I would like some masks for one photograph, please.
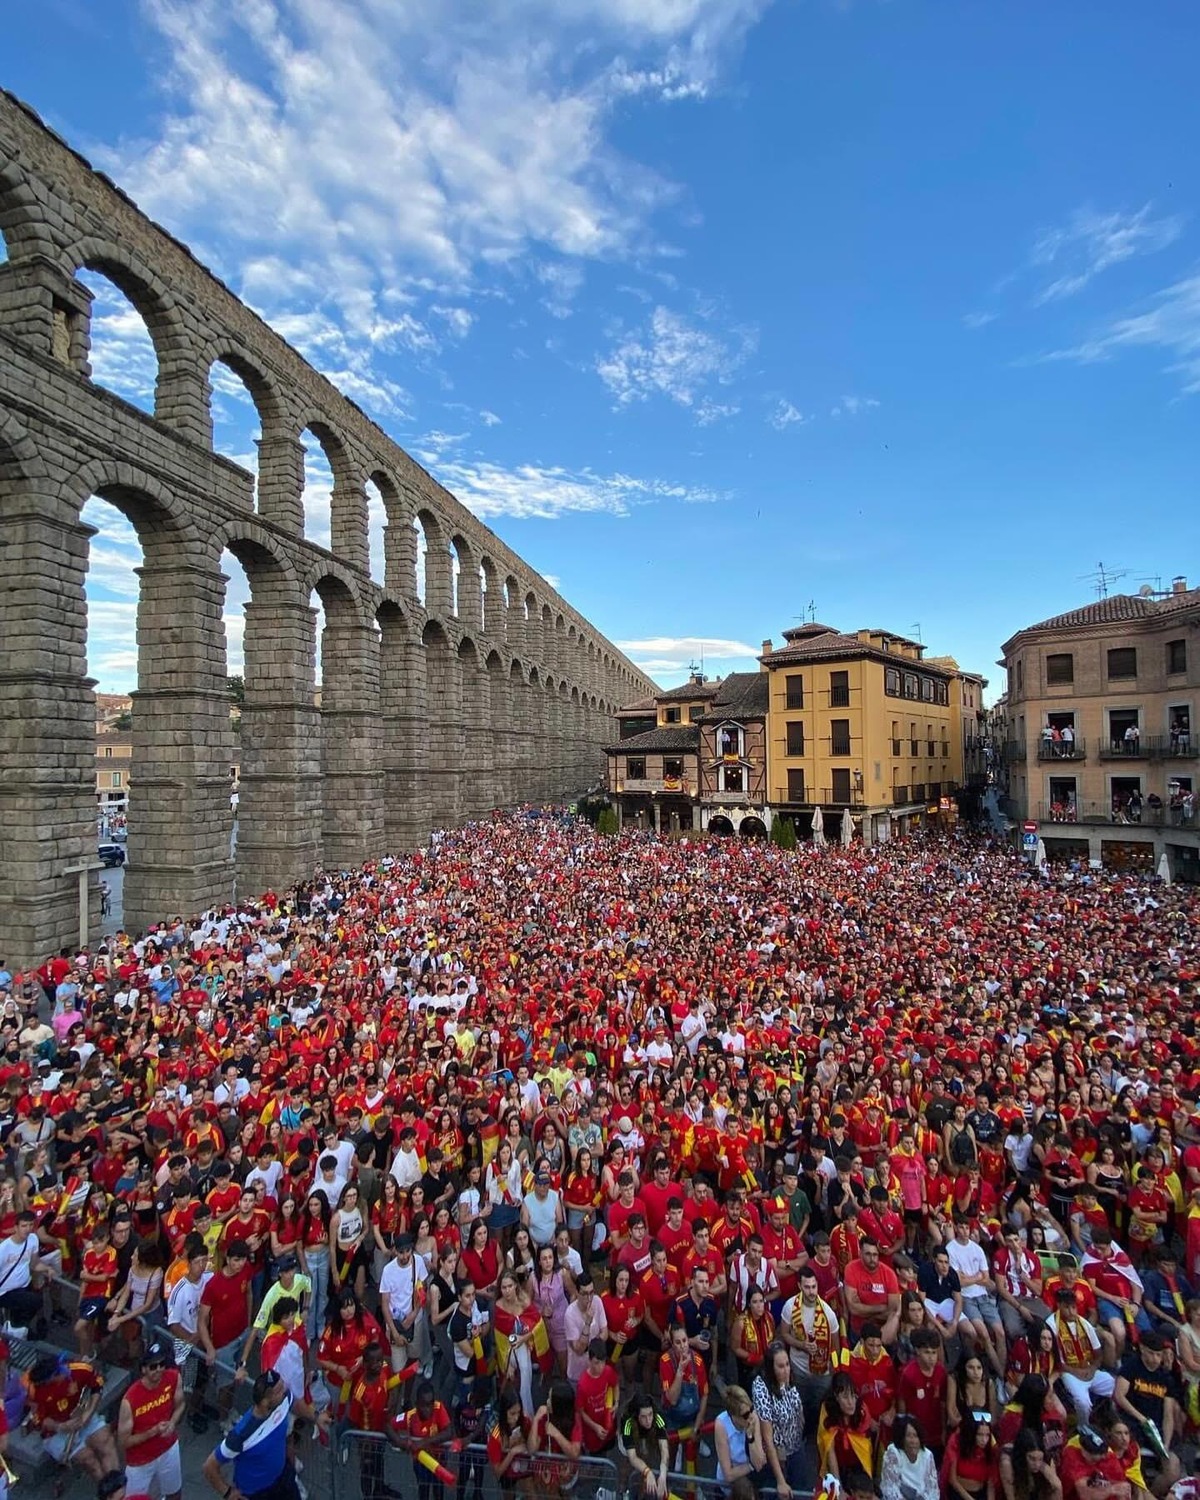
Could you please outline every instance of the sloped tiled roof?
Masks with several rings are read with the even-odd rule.
[[[953,674],[929,661],[886,652],[851,634],[845,634],[826,627],[822,633],[814,633],[815,626],[804,627],[806,633],[802,639],[790,640],[789,644],[758,658],[763,662],[771,666],[843,658],[865,658],[910,671],[917,670],[931,673],[936,676],[949,677]],[[790,631],[784,634],[790,638],[794,633]]]
[[[617,717],[656,713],[657,703],[655,697],[651,696],[638,700],[632,704],[616,709]]]
[[[677,687],[658,693],[658,700],[686,700],[716,696],[719,689],[719,684],[712,682],[697,683],[692,680]]]
[[[1200,589],[1188,589],[1159,598],[1125,594],[1112,595],[1089,604],[1022,628],[1018,635],[1030,631],[1050,631],[1099,625],[1155,621],[1181,610],[1200,607]]]
[[[719,722],[731,718],[735,719],[765,716],[768,708],[769,692],[769,673],[731,673],[720,683],[720,691],[700,722],[707,723]]]
[[[635,752],[697,752],[699,748],[699,731],[697,725],[660,727],[630,737],[605,748],[605,754]]]

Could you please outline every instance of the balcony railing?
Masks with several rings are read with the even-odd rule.
[[[1101,743],[1100,758],[1104,760],[1138,759],[1175,760],[1197,759],[1200,755],[1200,745],[1189,735],[1174,735],[1140,736],[1136,741],[1126,742],[1123,737]]]
[[[1011,762],[1024,762],[1027,757],[1027,748],[1024,741],[1010,740],[1004,744],[1003,751],[1005,760]]]
[[[891,739],[891,755],[898,758],[901,754],[901,739]]]
[[[1086,759],[1086,739],[1077,736],[1071,743],[1039,740],[1037,758],[1039,762],[1060,761],[1081,761]]]
[[[852,752],[851,745],[851,741],[847,739],[831,738],[830,745],[830,754],[836,756],[849,756]]]
[[[673,795],[694,796],[696,792],[695,782],[686,777],[661,777],[659,778],[627,778],[617,782],[616,791],[628,793],[668,793]]]
[[[829,699],[830,707],[847,707],[850,703],[850,688],[846,686],[835,686],[830,688]]]
[[[1038,805],[1038,816],[1041,821],[1049,823],[1133,827],[1194,829],[1200,827],[1200,816],[1193,801],[1190,813],[1182,806],[1151,807],[1145,800],[1137,812],[1124,805],[1119,807],[1109,802],[1085,802],[1073,803],[1042,803]]]
[[[906,786],[893,786],[892,797],[893,805],[900,806],[908,804],[910,800],[909,795],[909,788]]]
[[[864,805],[862,793],[852,789],[848,795],[828,789],[818,789],[806,788],[804,797],[791,805],[808,808],[819,805],[824,808],[833,807],[844,807],[859,808]]]
[[[1145,759],[1150,757],[1151,736],[1144,739],[1125,740],[1123,736],[1115,739],[1101,739],[1098,748],[1099,758],[1103,761]]]

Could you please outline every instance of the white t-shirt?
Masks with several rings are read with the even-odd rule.
[[[381,1275],[379,1287],[381,1297],[388,1298],[393,1320],[398,1323],[408,1319],[411,1313],[416,1289],[424,1285],[428,1278],[423,1259],[415,1254],[409,1265],[401,1265],[395,1257],[390,1260]]]
[[[186,1276],[176,1283],[168,1299],[167,1316],[168,1326],[175,1325],[194,1335],[198,1330],[202,1291],[213,1273],[205,1272],[198,1283],[194,1283]],[[176,1364],[182,1365],[187,1359],[193,1347],[191,1343],[173,1337]]]
[[[0,1241],[0,1295],[27,1288],[31,1281],[31,1265],[38,1252],[38,1241],[36,1235],[31,1233],[21,1245],[8,1237]]]
[[[987,1258],[982,1248],[972,1240],[962,1245],[955,1237],[946,1247],[951,1266],[956,1271],[963,1282],[962,1293],[965,1300],[975,1300],[988,1295],[988,1288],[977,1284],[967,1286],[964,1277],[988,1274],[989,1268]]]

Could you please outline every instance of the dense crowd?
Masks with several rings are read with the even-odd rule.
[[[1200,900],[1194,890],[1079,868],[1038,873],[981,837],[925,835],[875,848],[781,850],[742,842],[601,836],[566,816],[529,811],[438,836],[426,850],[50,959],[34,974],[0,973],[0,1312],[0,1385],[7,1428],[37,1434],[52,1461],[82,1465],[104,1496],[181,1494],[180,1428],[222,1426],[202,1474],[222,1500],[295,1497],[294,1430],[380,1433],[357,1449],[364,1500],[386,1500],[385,1448],[408,1449],[420,1500],[453,1476],[439,1460],[455,1451],[460,1492],[482,1484],[479,1449],[505,1492],[565,1495],[590,1456],[609,1455],[635,1499],[665,1500],[698,1463],[738,1500],[770,1487],[784,1500],[825,1487],[896,1500],[1142,1500],[1175,1487],[1200,1411]],[[120,1363],[134,1375],[114,1413],[101,1408],[104,1371]],[[9,1368],[10,1344],[35,1350],[33,1368]],[[47,1352],[58,1322],[73,1357]]]

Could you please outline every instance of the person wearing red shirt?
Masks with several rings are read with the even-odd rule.
[[[864,1235],[874,1239],[879,1246],[881,1256],[888,1265],[892,1264],[893,1257],[905,1249],[905,1226],[902,1217],[890,1206],[886,1187],[875,1186],[870,1189],[869,1204],[859,1215],[859,1228]]]
[[[865,1411],[870,1419],[872,1433],[882,1447],[888,1441],[894,1410],[898,1371],[894,1361],[884,1348],[879,1324],[869,1321],[863,1325],[862,1339],[851,1352],[848,1369]]]
[[[1060,1478],[1064,1500],[1129,1500],[1131,1490],[1123,1464],[1099,1432],[1089,1428],[1084,1432],[1072,1437],[1063,1448],[1060,1463]]]
[[[650,1269],[653,1249],[657,1242],[651,1240],[644,1217],[640,1214],[634,1214],[626,1221],[629,1237],[616,1256],[615,1264],[627,1266],[636,1282]]]
[[[635,1185],[636,1180],[632,1172],[623,1171],[617,1180],[618,1197],[608,1205],[607,1216],[611,1252],[619,1252],[627,1241],[629,1220],[636,1214],[646,1220],[646,1206],[644,1200],[636,1193]]]
[[[844,1273],[844,1297],[849,1328],[852,1335],[861,1337],[863,1325],[869,1320],[880,1324],[884,1343],[889,1345],[895,1342],[898,1330],[900,1305],[900,1288],[895,1272],[881,1260],[879,1246],[872,1240],[864,1239],[861,1245],[859,1259],[849,1262]]]
[[[662,1349],[670,1324],[671,1310],[680,1293],[682,1284],[680,1277],[667,1260],[666,1253],[660,1243],[654,1242],[652,1248],[651,1265],[634,1284],[643,1302],[644,1316],[639,1344],[646,1351],[656,1353]]]
[[[930,1328],[919,1328],[913,1334],[911,1340],[914,1356],[899,1372],[895,1392],[895,1408],[897,1414],[905,1413],[915,1418],[925,1443],[933,1450],[936,1459],[940,1461],[946,1436],[948,1374],[941,1357],[942,1347],[940,1337]]]
[[[808,1257],[800,1237],[790,1223],[790,1212],[787,1198],[780,1197],[768,1200],[769,1214],[761,1232],[763,1251],[774,1270],[778,1284],[778,1297],[784,1301],[797,1293],[799,1272],[807,1262]]]
[[[178,1428],[186,1407],[186,1398],[180,1373],[174,1362],[170,1346],[164,1338],[150,1342],[143,1357],[140,1376],[128,1386],[121,1402],[118,1423],[118,1436],[126,1457],[125,1485],[128,1494],[152,1494],[155,1486],[164,1500],[181,1500],[182,1480]]]
[[[118,1254],[111,1244],[109,1226],[103,1219],[92,1227],[89,1247],[84,1252],[81,1260],[79,1309],[75,1329],[81,1354],[88,1360],[93,1354],[99,1337],[105,1332],[104,1315],[109,1301],[113,1295],[119,1271]]]
[[[201,1292],[199,1316],[202,1342],[206,1337],[216,1352],[215,1360],[219,1407],[223,1415],[231,1409],[234,1379],[241,1357],[241,1348],[253,1314],[252,1293],[253,1270],[249,1262],[249,1248],[243,1240],[233,1239],[226,1244],[224,1266],[210,1277]]]
[[[243,1188],[240,1193],[237,1212],[225,1222],[221,1236],[221,1242],[227,1257],[231,1245],[236,1241],[243,1243],[249,1260],[252,1276],[256,1277],[265,1270],[267,1246],[272,1216],[260,1206],[253,1188]]]
[[[709,1294],[720,1302],[725,1298],[727,1291],[726,1263],[723,1252],[711,1245],[708,1227],[701,1219],[694,1223],[691,1248],[683,1254],[680,1269],[681,1279],[688,1282],[697,1266],[706,1269],[709,1274]],[[757,1232],[749,1229],[748,1233]]]
[[[614,1443],[616,1427],[616,1409],[620,1384],[618,1372],[607,1358],[605,1340],[595,1339],[589,1343],[587,1366],[578,1379],[576,1390],[576,1402],[582,1426],[584,1450],[594,1455],[606,1452]]]
[[[666,1154],[659,1154],[654,1158],[648,1180],[643,1182],[640,1190],[647,1226],[652,1236],[659,1236],[659,1231],[666,1220],[669,1203],[672,1198],[678,1198],[682,1204],[682,1187],[670,1179],[670,1162]]]
[[[807,1267],[817,1279],[819,1296],[827,1303],[837,1308],[841,1306],[841,1268],[833,1257],[830,1237],[823,1231],[816,1231],[812,1237],[812,1254]]]
[[[682,1276],[682,1264],[685,1256],[692,1246],[693,1240],[692,1227],[685,1221],[682,1197],[673,1197],[669,1202],[667,1216],[656,1237],[666,1250],[669,1261]]]
[[[433,1383],[428,1380],[421,1380],[416,1387],[414,1407],[395,1420],[394,1431],[397,1441],[412,1452],[427,1451],[435,1452],[453,1438],[450,1415],[443,1403],[436,1399]],[[434,1493],[440,1493],[440,1480],[423,1465],[413,1461],[418,1500],[433,1500]]]
[[[30,1413],[33,1424],[40,1431],[47,1452],[57,1464],[78,1463],[95,1483],[119,1465],[112,1430],[98,1412],[104,1380],[90,1365],[77,1361],[64,1361],[60,1354],[39,1355],[28,1377]]]

